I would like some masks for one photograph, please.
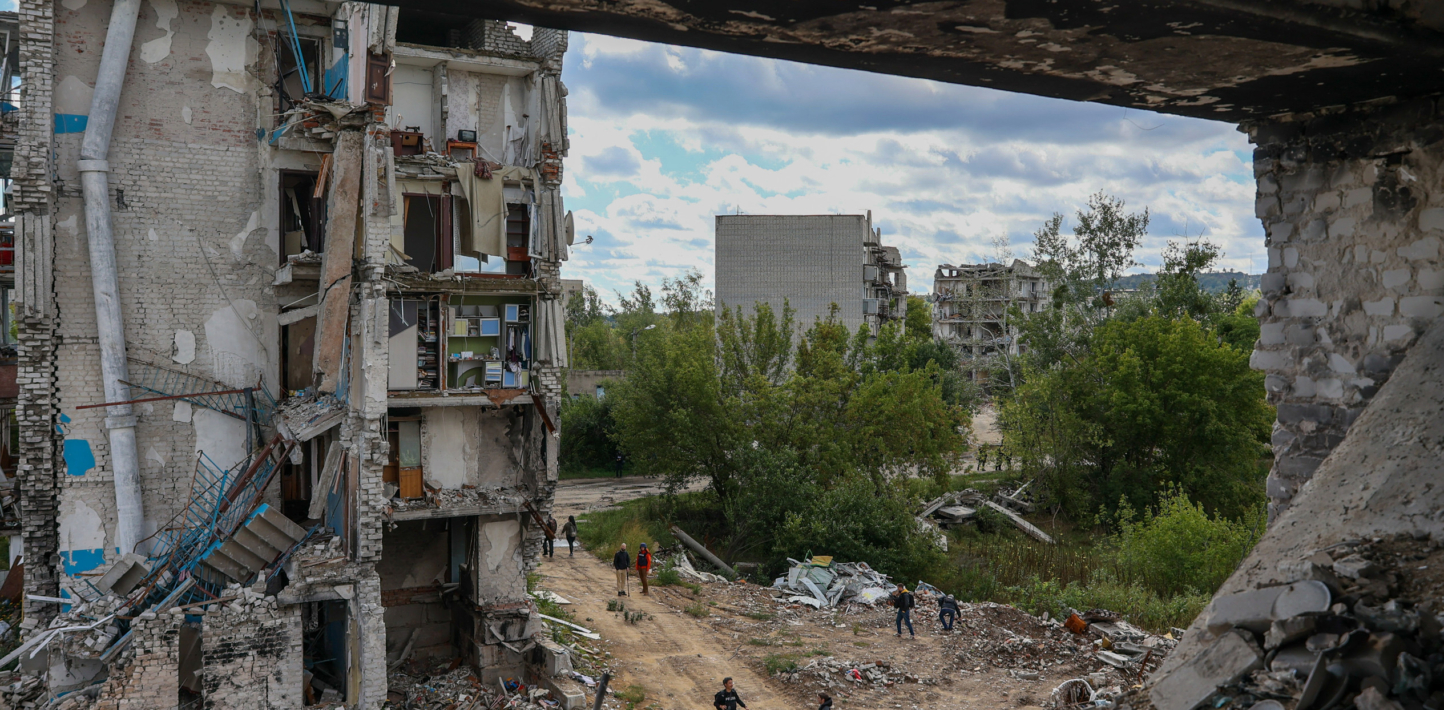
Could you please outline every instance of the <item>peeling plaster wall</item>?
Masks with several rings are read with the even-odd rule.
[[[477,407],[436,407],[423,409],[422,443],[423,471],[428,484],[442,489],[458,489],[465,485],[485,487],[514,487],[522,483],[523,475],[511,430],[520,422],[507,411],[487,411]]]
[[[1256,147],[1257,213],[1267,231],[1269,268],[1261,283],[1263,297],[1257,310],[1262,332],[1250,363],[1267,374],[1266,387],[1278,414],[1272,438],[1275,462],[1268,479],[1271,517],[1278,516],[1384,384],[1421,332],[1444,313],[1444,262],[1441,258],[1444,221],[1444,123],[1436,98],[1300,116],[1245,127]]]
[[[522,523],[515,517],[500,519],[483,518],[479,527],[478,554],[479,563],[475,580],[477,593],[476,602],[481,605],[518,601],[525,598],[526,556],[523,552]]]

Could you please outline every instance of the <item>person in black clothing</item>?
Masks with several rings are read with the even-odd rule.
[[[820,702],[819,710],[832,710],[833,706],[832,698],[825,692],[818,692],[818,698]]]
[[[627,596],[628,571],[631,565],[631,559],[624,542],[614,557],[613,565],[616,573],[618,596]]]
[[[952,595],[948,595],[939,600],[940,618],[944,630],[952,630],[953,624],[955,619],[959,613],[958,603]]]
[[[717,710],[735,710],[739,705],[743,708],[747,707],[745,703],[741,699],[734,688],[732,678],[728,677],[723,680],[724,689],[716,693],[714,697],[714,708]]]
[[[905,585],[899,584],[896,591],[891,599],[892,606],[897,609],[896,621],[897,635],[900,639],[903,623],[906,622],[910,636],[915,638],[915,634],[911,623],[910,614],[911,609],[915,607],[916,603],[914,595],[906,589]]]

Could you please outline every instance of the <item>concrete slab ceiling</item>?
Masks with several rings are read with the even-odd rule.
[[[1421,96],[1444,90],[1444,4],[1425,0],[1023,0],[968,0],[920,3],[872,0],[859,4],[820,0],[662,0],[642,2],[591,0],[391,0],[408,12],[501,20],[921,78],[1235,122],[1390,97]]]

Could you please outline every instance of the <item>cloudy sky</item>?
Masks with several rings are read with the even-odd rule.
[[[712,283],[714,214],[859,214],[870,208],[887,244],[898,245],[911,272],[910,290],[927,291],[935,264],[976,262],[993,253],[992,240],[1006,235],[1020,258],[1031,250],[1033,232],[1054,211],[1070,215],[1099,189],[1125,199],[1130,208],[1152,211],[1151,238],[1136,256],[1152,264],[1168,238],[1201,236],[1223,245],[1226,266],[1255,274],[1264,264],[1262,227],[1254,217],[1250,145],[1232,125],[918,80],[573,33],[563,75],[569,94],[571,145],[563,188],[567,208],[575,212],[579,240],[563,276],[588,280],[610,302],[635,279],[653,284],[696,267]]]

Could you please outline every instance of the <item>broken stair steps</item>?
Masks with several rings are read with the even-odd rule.
[[[211,551],[200,561],[202,565],[215,573],[236,582],[243,582],[272,563],[293,546],[305,537],[306,531],[267,505],[262,505],[231,538],[212,547]]]

